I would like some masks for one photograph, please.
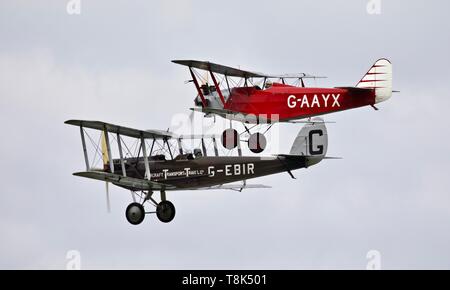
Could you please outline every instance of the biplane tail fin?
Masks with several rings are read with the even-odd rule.
[[[359,82],[356,86],[358,88],[375,89],[375,103],[379,103],[388,99],[392,96],[392,65],[390,61],[383,58],[378,60],[374,64]]]
[[[303,156],[307,156],[307,166],[313,165],[321,161],[325,156],[327,152],[328,140],[327,129],[324,122],[322,118],[313,118],[310,123],[306,124],[300,131],[295,139],[290,151],[290,155]]]

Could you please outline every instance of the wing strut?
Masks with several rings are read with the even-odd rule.
[[[126,176],[126,172],[125,165],[123,157],[122,146],[121,138],[119,133],[117,133],[117,137],[118,147],[119,154],[121,165],[122,173],[125,178]]]
[[[225,75],[225,78],[228,90],[230,95],[231,95],[231,91],[228,79],[227,75]]]
[[[214,85],[223,105],[225,105],[225,100],[220,88],[214,75],[212,71],[210,69],[210,74],[213,81]]]
[[[189,70],[196,88],[201,99],[203,107],[207,107],[206,99],[205,98],[201,90],[196,77],[195,76],[193,71],[191,67],[189,67]]]
[[[109,140],[109,136],[108,131],[105,124],[104,128],[104,132],[105,140],[107,151],[110,168],[111,173],[114,173],[114,164],[113,159],[111,153],[111,149]]]
[[[205,145],[204,138],[201,138],[201,142],[203,154],[203,156],[207,157],[207,150]]]
[[[214,137],[212,138],[213,142],[214,152],[216,157],[219,156],[217,144],[216,138]]]
[[[239,139],[237,143],[238,156],[241,157],[242,157],[242,151],[241,146],[240,142],[241,143],[240,139]],[[241,137],[237,137],[239,138]]]
[[[183,150],[181,140],[183,139],[179,138],[178,137],[177,141],[179,149],[179,154],[183,154]]]
[[[89,171],[90,169],[88,156],[87,152],[85,139],[84,130],[82,125],[80,125],[80,131],[82,144],[84,155],[85,162],[86,166],[86,171]]]
[[[174,159],[174,157],[170,148],[170,144],[168,143],[167,138],[166,140],[165,138],[163,142],[167,145],[169,153],[171,157],[171,159]]]
[[[143,153],[145,169],[146,171],[147,179],[150,181],[151,178],[150,171],[149,163],[147,154],[145,140],[143,136],[141,136],[141,145]]]
[[[153,151],[156,140],[157,139],[153,138],[152,144],[150,152],[150,156],[151,155],[153,154]]]

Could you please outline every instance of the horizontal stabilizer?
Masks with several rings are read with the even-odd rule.
[[[315,155],[302,155],[284,154],[276,154],[273,156],[277,156],[289,158],[311,158],[318,157]],[[341,157],[332,157],[327,156],[323,157],[320,158],[324,159],[328,159],[333,160],[344,159]]]

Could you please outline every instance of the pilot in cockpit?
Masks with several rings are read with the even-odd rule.
[[[202,157],[203,155],[201,149],[200,149],[196,148],[198,149],[194,149],[193,153],[187,153],[178,155],[174,160],[179,160],[177,161],[184,160],[191,160]]]
[[[194,152],[193,155],[194,153],[195,158],[199,158],[203,156],[201,149],[197,148],[195,150],[194,148]]]

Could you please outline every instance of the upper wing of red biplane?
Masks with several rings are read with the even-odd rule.
[[[325,78],[323,77],[315,76],[303,73],[291,74],[267,74],[255,72],[248,71],[226,66],[206,61],[188,60],[172,60],[172,62],[178,64],[189,67],[208,71],[220,74],[231,77],[250,78],[287,78],[285,79],[292,78],[298,79],[301,78]]]

